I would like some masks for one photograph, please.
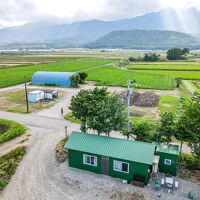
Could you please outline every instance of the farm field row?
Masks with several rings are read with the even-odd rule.
[[[179,78],[189,80],[200,80],[200,71],[176,71],[160,70],[130,70],[136,73],[137,72],[152,74],[156,74],[165,75],[171,76],[175,78]]]
[[[57,71],[72,72],[97,66],[98,66],[114,62],[113,60],[73,60],[75,61],[62,62],[58,63],[54,63],[39,65],[35,65],[20,67],[10,68],[4,69],[0,69],[0,88],[6,87],[22,83],[24,82],[24,76],[28,77],[27,78],[27,81],[30,81],[33,74],[37,71]]]
[[[139,88],[153,89],[168,90],[173,90],[174,88],[174,80],[172,77],[163,75],[147,73],[148,72],[139,72],[141,71],[136,72],[131,70],[123,70],[119,69],[109,66],[99,67],[101,68],[89,69],[83,71],[89,74],[87,80],[94,81],[98,81],[97,85],[118,86],[123,86],[127,87],[127,81],[128,79],[132,79],[136,81],[136,82],[140,84],[141,85],[136,87]]]
[[[177,64],[159,63],[152,63],[138,63],[126,66],[126,68],[130,69],[145,70],[158,70],[181,71],[200,71],[200,63],[196,63],[196,62],[194,63],[187,63],[189,64],[181,63]]]

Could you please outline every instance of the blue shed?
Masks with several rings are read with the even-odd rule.
[[[44,99],[44,92],[39,90],[35,90],[37,91],[29,92],[28,97],[28,101],[32,103],[35,103],[43,99]]]
[[[38,71],[37,73],[36,71],[32,77],[31,82],[32,85],[44,85],[46,84],[60,86],[64,86],[71,87],[72,85],[70,78],[73,75],[78,75],[78,73],[72,72],[48,72]]]

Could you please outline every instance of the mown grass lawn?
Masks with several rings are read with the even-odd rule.
[[[33,74],[37,71],[58,71],[58,72],[62,70],[64,72],[74,72],[80,70],[89,68],[114,62],[113,60],[73,60],[75,61],[62,62],[58,63],[54,63],[39,65],[34,65],[21,67],[17,67],[4,69],[0,69],[0,88],[6,87],[19,84],[24,82],[24,76],[28,77],[27,78],[27,81],[30,81]]]
[[[84,70],[84,72],[88,73],[88,77],[87,80],[94,81],[98,81],[97,85],[118,86],[122,86],[127,87],[127,83],[128,79],[134,80],[141,85],[136,87],[138,88],[154,89],[167,90],[173,90],[174,88],[174,80],[172,77],[163,75],[147,73],[148,72],[138,72],[130,70],[124,70],[116,68],[109,66],[104,66],[99,68],[91,69]]]

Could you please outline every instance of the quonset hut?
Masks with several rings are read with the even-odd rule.
[[[60,86],[71,87],[72,85],[70,78],[73,75],[78,75],[78,73],[72,72],[48,72],[38,71],[37,73],[36,71],[32,77],[31,82],[32,85],[51,85]]]

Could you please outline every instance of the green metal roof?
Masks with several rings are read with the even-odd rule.
[[[154,143],[157,147],[157,151],[160,152],[169,154],[173,154],[178,155],[179,153],[179,146],[178,145],[174,145],[170,144],[169,145],[161,143]]]
[[[143,163],[147,164],[152,165],[155,151],[155,144],[148,143],[128,140],[115,138],[104,136],[100,136],[92,134],[83,133],[77,132],[72,132],[72,133],[65,145],[64,148],[80,151],[95,154],[102,155],[115,158],[122,159],[129,161],[135,161],[133,162]]]

